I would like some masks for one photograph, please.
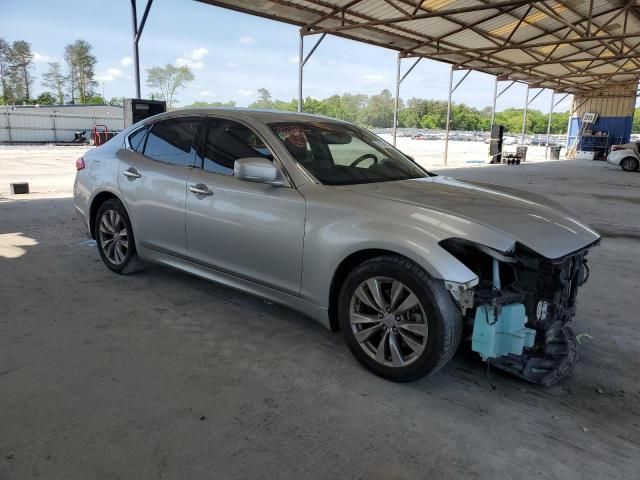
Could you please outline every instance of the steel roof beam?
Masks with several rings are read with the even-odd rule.
[[[608,36],[596,37],[588,37],[569,39],[567,38],[562,40],[543,42],[528,44],[511,44],[501,49],[473,48],[462,48],[454,50],[442,50],[438,52],[429,53],[429,55],[441,56],[454,54],[477,53],[487,53],[491,54],[509,50],[520,50],[540,48],[554,46],[568,45],[577,43],[590,42],[601,40],[610,41],[608,40],[619,41],[622,35],[606,35]],[[640,37],[640,32],[626,35],[627,39]]]
[[[532,2],[521,0],[501,1],[490,4],[484,4],[437,11],[433,11],[415,15],[410,18],[411,21],[432,18],[439,18],[448,15],[452,15],[494,9],[498,9],[502,7],[518,6],[527,4]],[[315,33],[331,33],[360,28],[367,28],[377,26],[389,26],[396,23],[405,22],[409,19],[405,16],[401,17],[394,17],[382,20],[374,20],[363,23],[358,23],[336,27],[322,28],[314,29]]]

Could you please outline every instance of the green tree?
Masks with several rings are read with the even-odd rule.
[[[363,111],[361,121],[366,125],[373,127],[388,127],[392,125],[395,101],[389,90],[385,89],[380,94],[369,97],[367,104]]]
[[[259,88],[258,91],[258,99],[250,104],[248,108],[265,109],[271,109],[273,106],[272,98],[270,92],[265,88]]]
[[[398,126],[406,128],[416,128],[420,126],[420,119],[416,111],[410,108],[406,108],[398,112]]]
[[[147,69],[147,78],[146,83],[149,88],[159,89],[159,97],[167,102],[167,107],[170,111],[178,101],[176,97],[177,92],[184,88],[187,83],[194,80],[194,76],[191,70],[188,66],[181,66],[177,67],[168,63],[163,67],[158,66]]]
[[[35,103],[41,105],[55,105],[57,100],[56,96],[53,93],[46,91],[42,93],[35,99]]]
[[[102,95],[95,93],[85,98],[85,104],[94,105],[107,105],[108,103],[105,98]]]
[[[52,89],[55,93],[57,97],[57,102],[60,104],[64,104],[64,90],[66,82],[66,78],[62,71],[60,64],[57,62],[48,63],[49,69],[42,75],[42,85]]]
[[[30,43],[20,40],[14,41],[6,53],[8,66],[8,77],[15,102],[29,102],[31,86],[33,82],[31,71],[33,68],[33,55]]]
[[[94,90],[99,83],[94,80],[95,74],[95,67],[97,60],[92,51],[92,46],[84,40],[80,39],[65,47],[64,57],[69,69],[68,82],[70,89],[70,100],[73,104],[77,98],[82,104],[86,103],[87,99],[92,96]]]
[[[4,105],[12,102],[13,98],[13,94],[10,88],[10,84],[8,76],[9,64],[9,59],[10,45],[2,38],[0,38],[0,86],[2,89],[2,94],[1,99]]]

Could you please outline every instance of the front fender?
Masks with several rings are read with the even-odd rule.
[[[307,193],[307,221],[305,233],[301,295],[304,299],[324,308],[328,307],[333,276],[342,262],[354,253],[366,250],[380,250],[401,255],[411,260],[426,270],[432,277],[469,286],[475,285],[478,280],[477,275],[439,245],[440,241],[450,236],[424,225],[407,223],[404,218],[370,210],[367,214],[361,209],[336,207],[335,197],[331,205],[310,201]]]

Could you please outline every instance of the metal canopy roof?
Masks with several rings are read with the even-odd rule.
[[[516,80],[528,83],[533,87],[544,87],[571,93],[594,91],[612,83],[636,83],[640,72],[640,5],[638,0],[557,0],[535,1],[443,0],[197,0],[201,2],[301,26],[301,35],[327,33],[400,51],[400,57],[423,57],[450,63],[457,69],[471,69],[499,76],[501,80]]]

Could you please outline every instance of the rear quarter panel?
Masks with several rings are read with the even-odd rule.
[[[117,152],[124,146],[123,137],[116,136],[104,145],[90,150],[84,154],[85,168],[77,172],[74,187],[74,202],[76,210],[83,215],[87,228],[90,229],[90,208],[96,196],[104,192],[109,192],[119,197],[119,192],[117,181],[119,162]]]

